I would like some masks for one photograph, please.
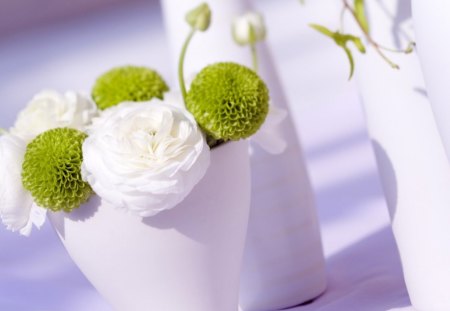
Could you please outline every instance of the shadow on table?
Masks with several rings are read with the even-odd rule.
[[[74,264],[63,248],[48,220],[40,232],[34,228],[31,236],[27,238],[8,231],[0,227],[0,245],[2,249],[0,253],[0,310],[46,310],[51,311],[62,310],[67,311],[86,310],[95,305],[95,308],[89,310],[103,311],[110,310],[106,303],[101,300],[96,292]]]
[[[364,305],[364,311],[378,311],[409,306],[410,304],[404,281],[399,257],[392,233],[391,228],[388,226],[329,258],[327,262],[328,266],[329,284],[326,293],[310,304],[294,308],[289,310],[308,311],[336,311],[361,310]]]
[[[383,191],[375,164],[375,158],[369,142],[370,140],[365,129],[361,129],[334,141],[306,150],[305,154],[309,161],[316,160],[322,157],[332,157],[337,154],[345,152],[349,153],[349,157],[344,160],[351,160],[351,148],[359,147],[363,147],[368,157],[372,157],[374,164],[372,168],[357,175],[350,174],[347,176],[345,171],[341,172],[341,176],[342,180],[338,183],[333,183],[324,187],[316,188],[316,199],[317,203],[319,216],[322,226],[353,214],[359,210],[365,202],[378,199],[383,197]],[[339,158],[335,159],[336,166],[340,165]]]
[[[353,176],[344,180],[339,184],[333,185],[319,189],[316,194],[316,200],[319,207],[318,210],[320,220],[323,225],[342,219],[357,212],[363,207],[366,202],[383,197],[383,193],[379,182],[379,178],[376,171],[370,171],[357,176]]]

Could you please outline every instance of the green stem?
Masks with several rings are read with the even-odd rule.
[[[370,45],[372,45],[381,58],[387,62],[391,67],[395,69],[399,69],[398,65],[392,61],[384,54],[382,50],[387,50],[387,49],[381,46],[373,39],[368,31],[367,31],[358,18],[355,11],[351,5],[346,1],[348,0],[342,0],[344,7],[351,13],[358,25],[361,30],[364,34]]]
[[[254,43],[250,45],[251,49],[252,58],[253,68],[256,73],[258,72],[258,58],[256,46]]]
[[[347,9],[348,8],[344,5],[341,10],[340,17],[340,30],[343,34],[344,30],[344,22],[345,14]]]
[[[186,99],[187,93],[186,86],[184,78],[184,62],[188,46],[189,46],[190,42],[196,31],[196,29],[192,28],[190,32],[185,41],[180,54],[178,70],[178,77],[181,90],[184,102],[186,103]]]
[[[383,46],[378,44],[378,47],[383,50],[393,53],[403,54],[407,53],[407,50],[405,49],[395,49]]]

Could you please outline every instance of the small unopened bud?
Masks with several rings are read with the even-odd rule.
[[[405,54],[409,54],[413,52],[415,48],[416,44],[415,42],[410,42],[405,50]]]
[[[208,4],[207,3],[203,3],[198,6],[189,12],[187,13],[186,18],[187,23],[193,28],[202,31],[206,31],[209,27],[211,19],[211,11]]]
[[[234,40],[240,45],[254,44],[259,41],[263,41],[266,36],[266,29],[263,17],[259,14],[255,12],[249,12],[237,18],[233,22],[232,31]]]

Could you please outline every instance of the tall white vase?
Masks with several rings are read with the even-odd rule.
[[[416,38],[418,52],[430,100],[440,132],[449,160],[450,159],[450,89],[448,79],[450,73],[450,1],[446,0],[412,0],[413,16]]]
[[[211,164],[205,176],[184,201],[171,210],[163,212],[155,216],[142,219],[118,210],[94,198],[78,210],[70,214],[52,212],[49,216],[54,227],[72,258],[81,270],[96,288],[116,310],[121,311],[213,311],[237,311],[239,276],[246,235],[250,203],[250,172],[247,141],[225,144],[212,151]]]
[[[296,305],[315,298],[325,290],[326,284],[325,265],[313,194],[302,150],[294,127],[293,120],[289,117],[279,129],[289,145],[282,155],[270,155],[255,146],[251,158],[252,180],[252,200],[248,234],[241,280],[240,305],[243,310],[250,311],[276,310]],[[187,75],[200,71],[206,65],[219,61],[232,61],[251,66],[251,58],[249,48],[239,47],[232,41],[231,30],[232,19],[250,9],[247,1],[237,0],[208,0],[212,10],[212,23],[210,29],[205,33],[198,34],[193,40],[187,55],[185,71]],[[184,14],[200,2],[196,0],[162,0],[167,28],[172,47],[173,65],[177,64],[179,51],[189,29],[184,20]],[[261,43],[258,47],[260,59],[260,74],[269,86],[272,103],[289,111],[285,97],[267,46]]]
[[[391,55],[400,66],[400,71],[393,70],[370,48],[369,55],[363,56],[357,60],[357,80],[366,112],[368,126],[377,160],[378,166],[392,221],[392,226],[400,254],[406,283],[412,304],[418,311],[450,311],[450,173],[449,166],[426,93],[417,54],[405,55]],[[405,33],[412,37],[410,14],[410,2],[399,0],[366,1],[373,36],[381,44],[395,46],[401,42],[402,46],[406,46]]]

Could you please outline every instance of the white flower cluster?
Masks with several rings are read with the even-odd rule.
[[[155,98],[147,102],[121,102],[117,105],[100,112],[94,102],[87,96],[75,92],[59,93],[55,91],[45,90],[36,95],[20,113],[13,127],[0,138],[0,218],[9,230],[18,231],[24,235],[29,235],[33,225],[40,228],[45,220],[47,210],[36,205],[31,194],[23,187],[22,178],[24,158],[28,160],[27,145],[39,135],[49,130],[67,127],[88,133],[82,147],[81,176],[98,196],[111,205],[140,217],[148,217],[172,208],[185,199],[206,173],[210,163],[210,150],[204,134],[193,115],[186,109],[183,98],[178,94],[166,93],[163,100]],[[271,105],[265,126],[259,128],[259,132],[254,136],[254,140],[271,153],[281,153],[286,148],[286,144],[280,135],[279,126],[287,114]],[[235,40],[241,44],[253,44],[264,39],[266,32],[262,17],[255,13],[248,13],[234,21],[233,33]],[[187,16],[187,22],[196,30],[205,30],[209,27],[210,11],[207,5],[203,4]],[[130,80],[130,85],[136,84],[137,91],[132,87],[130,92],[138,92],[143,87],[140,81]],[[141,96],[135,95],[127,99],[138,101]],[[106,88],[106,94],[114,90]],[[268,96],[262,104],[267,105]],[[124,83],[118,83],[118,88],[122,87]],[[248,134],[239,138],[248,138]],[[131,70],[128,66],[123,70]]]
[[[40,134],[51,129],[61,127],[69,127],[85,131],[89,134],[83,145],[83,153],[82,176],[100,197],[114,206],[128,211],[141,217],[152,216],[163,210],[171,209],[185,198],[206,173],[210,160],[210,150],[203,134],[192,115],[184,107],[181,96],[167,93],[165,101],[157,99],[143,103],[124,103],[99,113],[91,100],[82,94],[71,92],[62,95],[54,91],[43,91],[35,96],[20,114],[13,128],[0,138],[0,217],[7,229],[29,236],[33,224],[39,228],[45,222],[46,210],[35,204],[31,195],[22,185],[22,165],[27,144]]]
[[[97,113],[96,105],[86,96],[75,92],[68,92],[63,95],[55,91],[42,91],[33,98],[24,109],[20,112],[15,124],[8,133],[0,136],[0,217],[5,226],[12,231],[18,231],[23,235],[28,236],[31,232],[33,223],[39,229],[44,222],[46,215],[46,209],[37,206],[33,201],[31,194],[24,189],[21,176],[22,166],[27,144],[38,135],[48,130],[59,127],[68,127],[85,130]]]

